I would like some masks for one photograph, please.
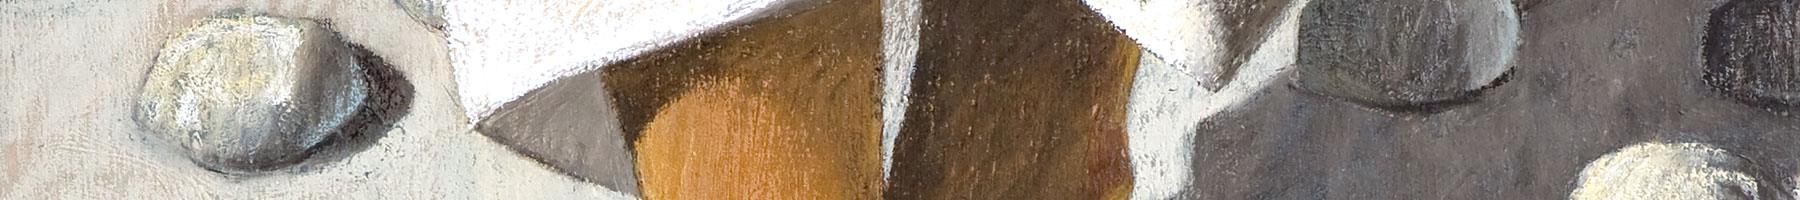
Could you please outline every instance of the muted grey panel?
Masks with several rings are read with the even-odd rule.
[[[630,141],[623,134],[619,119],[619,113],[613,104],[611,93],[606,90],[600,76],[583,75],[561,78],[497,109],[496,113],[477,125],[476,130],[519,153],[549,165],[553,168],[583,180],[593,182],[620,192],[635,194],[639,192],[633,154],[628,145]]]

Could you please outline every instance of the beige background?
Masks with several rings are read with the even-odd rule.
[[[6,1],[0,1],[0,199],[228,199],[345,198],[368,199],[511,199],[632,198],[597,186],[573,180],[524,159],[468,129],[461,108],[457,103],[443,35],[413,21],[389,0],[198,2],[146,0],[142,1]],[[367,150],[339,160],[310,161],[295,168],[254,177],[228,177],[202,169],[174,152],[176,147],[151,138],[130,117],[132,103],[162,41],[199,18],[240,6],[249,11],[327,20],[351,42],[364,45],[396,67],[411,81],[416,91],[411,113]]]

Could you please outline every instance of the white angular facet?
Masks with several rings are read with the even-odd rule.
[[[787,0],[704,0],[682,1],[630,0],[590,0],[570,1],[521,0],[517,1],[445,1],[446,32],[461,101],[471,122],[477,122],[500,106],[554,79],[584,72],[698,35],[712,28],[752,18]]]
[[[1223,73],[1225,63],[1228,57],[1222,41],[1227,31],[1223,28],[1216,9],[1216,2],[1209,0],[1083,0],[1091,7],[1118,27],[1151,53],[1161,57],[1165,62],[1191,77],[1189,82],[1209,81]],[[1222,85],[1224,83],[1205,83]]]
[[[1255,94],[1273,85],[1274,77],[1291,70],[1296,57],[1299,5],[1287,8],[1271,34],[1249,58],[1239,70],[1238,78],[1215,92],[1203,87],[1177,65],[1167,63],[1151,54],[1144,54],[1133,82],[1127,113],[1128,145],[1134,179],[1132,199],[1141,200],[1172,199],[1192,184],[1192,158],[1194,137],[1200,137],[1196,125],[1222,111],[1243,104]],[[1296,0],[1296,4],[1304,5],[1309,0]]]

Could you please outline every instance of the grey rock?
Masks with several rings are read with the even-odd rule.
[[[320,144],[339,129],[364,101],[368,83],[348,46],[329,30],[310,20],[268,16],[234,15],[203,19],[192,27],[169,39],[161,50],[138,99],[135,118],[152,133],[182,147],[184,153],[203,167],[227,173],[253,172],[289,166],[306,158],[312,148]]]
[[[1421,0],[1387,1],[1349,0],[1312,2],[1302,13],[1297,63],[1301,86],[1314,92],[1371,106],[1389,108],[1407,108],[1452,103],[1470,99],[1481,89],[1492,86],[1511,66],[1518,44],[1518,17],[1509,1],[1483,0],[1461,0],[1443,1]]]
[[[1800,23],[1800,12],[1793,1],[1769,1],[1739,0],[1729,2],[1713,11],[1703,43],[1702,52],[1706,68],[1703,78],[1708,84],[1732,97],[1747,103],[1771,108],[1790,109],[1800,105],[1800,68],[1800,42],[1796,30]]]

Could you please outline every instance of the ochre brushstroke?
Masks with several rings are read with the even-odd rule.
[[[827,1],[813,9],[719,31],[717,35],[702,37],[670,50],[655,52],[633,61],[607,69],[606,83],[615,93],[628,132],[641,131],[635,145],[644,198],[651,199],[873,199],[879,196],[880,179],[878,98],[880,13],[878,1]]]
[[[1100,127],[1094,141],[1088,145],[1090,151],[1097,159],[1090,161],[1089,179],[1098,186],[1106,187],[1101,199],[1123,200],[1128,199],[1133,187],[1130,160],[1126,151],[1129,145],[1126,130],[1127,111],[1130,92],[1142,52],[1137,44],[1124,35],[1117,35],[1116,46],[1121,49],[1113,51],[1107,66],[1121,68],[1114,79],[1097,82],[1102,89],[1098,105],[1104,107],[1096,109],[1094,122]]]
[[[921,32],[921,49],[909,109],[897,143],[890,185],[884,196],[890,199],[1121,199],[1129,196],[1131,174],[1126,156],[1125,110],[1132,78],[1141,48],[1080,2],[1071,0],[1045,1],[970,1],[924,0],[922,6],[925,23]]]

